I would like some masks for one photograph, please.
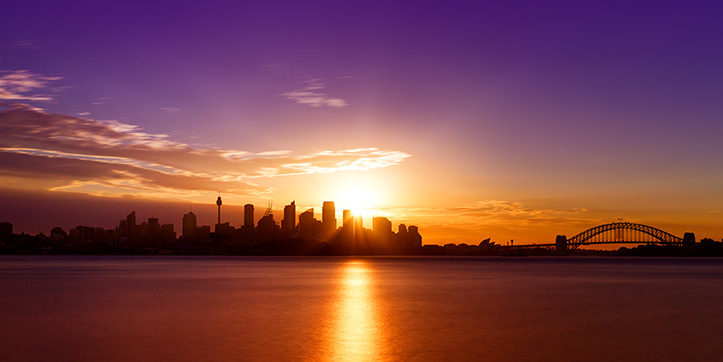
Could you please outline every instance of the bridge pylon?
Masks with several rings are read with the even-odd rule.
[[[689,247],[695,244],[696,240],[695,238],[695,234],[691,232],[687,232],[685,233],[684,234],[683,241],[683,245],[687,247]]]
[[[557,235],[556,238],[556,254],[559,255],[567,255],[568,251],[567,239],[566,235]]]

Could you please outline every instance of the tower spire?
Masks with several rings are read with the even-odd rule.
[[[220,191],[216,203],[218,207],[218,220],[217,225],[220,225],[221,223],[221,208],[222,202],[220,194]]]

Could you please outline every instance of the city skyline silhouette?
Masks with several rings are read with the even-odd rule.
[[[210,7],[156,6],[152,2],[107,8],[101,7],[11,4],[0,32],[0,218],[29,233],[45,232],[54,226],[73,227],[77,220],[103,226],[129,210],[148,210],[150,216],[168,219],[192,203],[204,211],[199,222],[214,225],[216,216],[205,217],[206,204],[221,193],[229,205],[277,203],[319,208],[316,200],[336,200],[338,208],[351,209],[362,200],[371,213],[421,227],[428,243],[476,243],[487,236],[522,243],[541,242],[559,233],[570,234],[620,218],[654,226],[679,236],[692,229],[701,237],[723,238],[721,171],[717,166],[723,131],[718,76],[723,57],[717,42],[722,35],[719,3],[704,1],[694,5],[672,2],[632,6],[622,2],[542,4],[462,3],[454,5],[342,4],[309,12],[302,4],[227,4],[225,12]]]
[[[323,362],[722,361],[723,239],[723,0],[580,0],[316,1],[3,0],[0,29],[0,362],[315,361]]]
[[[254,204],[243,204],[243,217],[234,223],[227,221],[222,211],[223,201],[220,193],[215,202],[217,219],[215,225],[201,225],[192,209],[183,215],[179,233],[173,223],[162,223],[154,216],[138,223],[135,209],[122,219],[115,228],[79,225],[66,231],[61,227],[54,227],[48,234],[40,233],[35,236],[14,232],[12,222],[0,222],[0,253],[11,254],[57,253],[64,254],[128,254],[255,255],[345,255],[358,256],[389,255],[500,255],[516,256],[537,255],[553,256],[585,255],[691,256],[723,256],[723,240],[717,242],[710,238],[702,238],[698,244],[694,232],[686,232],[682,238],[652,226],[625,221],[621,218],[611,223],[591,227],[573,236],[557,235],[554,242],[516,243],[513,238],[505,244],[485,239],[476,244],[450,242],[443,245],[425,244],[417,226],[399,223],[395,232],[388,217],[372,216],[372,228],[365,227],[363,217],[354,215],[352,210],[345,209],[337,212],[334,201],[323,201],[321,219],[317,219],[313,207],[297,213],[295,199],[283,207],[281,220],[275,219],[273,205],[270,201],[263,213],[257,213]],[[605,245],[618,246],[624,244],[636,244],[635,248],[620,247],[616,252],[601,250],[575,251],[580,247]]]

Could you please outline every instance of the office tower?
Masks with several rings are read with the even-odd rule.
[[[384,217],[373,217],[372,222],[372,229],[374,233],[381,234],[392,234],[392,223],[388,218]]]
[[[172,224],[162,224],[161,227],[161,238],[165,241],[167,242],[176,239],[176,234],[174,230],[174,225]]]
[[[361,236],[363,233],[363,217],[361,216],[356,216],[354,219],[354,234],[357,236]]]
[[[127,224],[128,227],[133,228],[136,226],[136,216],[135,211],[133,211],[129,214],[128,214],[126,218]]]
[[[292,235],[296,226],[296,214],[295,201],[293,201],[289,205],[284,206],[284,216],[282,220],[282,233],[286,236]]]
[[[299,236],[303,239],[309,240],[313,238],[314,232],[314,209],[310,208],[299,215]]]
[[[139,239],[146,239],[148,236],[148,223],[145,221],[142,222],[142,223],[138,225],[137,230],[137,235]]]
[[[353,254],[368,254],[369,250],[367,241],[363,226],[363,216],[356,216],[354,219],[354,235]]]
[[[132,211],[131,213],[127,215],[126,220],[126,226],[125,235],[127,235],[131,240],[136,238],[136,233],[137,235],[136,228],[137,228],[136,221],[136,216],[135,211]]]
[[[148,218],[147,225],[147,236],[150,241],[154,242],[159,240],[161,235],[160,232],[161,226],[160,228],[159,220],[160,219],[151,217],[152,218]]]
[[[327,239],[333,235],[336,230],[337,226],[337,222],[335,214],[335,205],[333,201],[325,201],[323,203],[322,212],[323,238]]]
[[[222,201],[220,196],[219,195],[216,202],[218,209],[218,218],[217,225],[220,225],[221,223],[221,209]]]
[[[401,250],[395,250],[399,248],[393,248],[391,244],[392,230],[392,223],[388,218],[384,217],[374,217],[372,220],[372,243],[375,249],[384,252],[397,253]]]
[[[404,250],[408,249],[409,241],[409,237],[407,228],[405,224],[400,224],[398,227],[397,238],[396,236],[397,241],[395,247],[395,248],[400,250]]]
[[[257,237],[258,241],[265,241],[274,240],[276,235],[277,225],[274,220],[273,213],[267,212],[259,221],[257,227]]]
[[[351,210],[343,210],[343,225],[342,223],[343,232],[347,232],[353,235],[354,222],[354,218],[353,214]]]
[[[343,220],[341,233],[340,238],[340,246],[341,252],[346,253],[353,253],[354,233],[354,219],[353,214],[351,210],[343,210]]]
[[[196,239],[206,242],[210,240],[210,226],[206,225],[202,226],[198,226],[195,231],[194,234]]]
[[[245,228],[247,232],[249,232],[253,231],[254,227],[254,205],[252,204],[246,204],[244,207],[244,228]]]
[[[410,225],[408,231],[409,249],[414,251],[420,249],[422,246],[422,236],[419,234],[417,226]]]
[[[183,216],[183,224],[182,235],[187,238],[191,238],[195,236],[196,232],[197,223],[195,214],[193,212],[189,212]]]

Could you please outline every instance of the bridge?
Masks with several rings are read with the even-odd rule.
[[[555,247],[558,253],[563,254],[574,251],[582,245],[603,244],[648,244],[681,245],[695,242],[695,237],[693,233],[685,233],[684,238],[678,237],[660,229],[650,226],[636,223],[626,222],[614,222],[607,224],[599,225],[583,231],[569,239],[564,235],[557,235],[555,243],[543,244],[532,244],[516,245],[512,247],[521,248],[548,247]]]

